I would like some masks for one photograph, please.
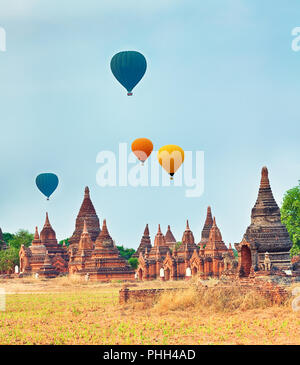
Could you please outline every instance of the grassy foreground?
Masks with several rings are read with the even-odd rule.
[[[300,312],[293,312],[289,304],[282,306],[269,306],[262,300],[251,297],[247,299],[252,309],[248,309],[240,303],[229,312],[210,305],[205,305],[210,298],[198,300],[193,292],[164,295],[154,306],[141,303],[130,303],[123,306],[118,305],[118,292],[121,286],[119,283],[109,284],[76,282],[66,278],[48,281],[30,279],[2,281],[0,287],[4,287],[9,293],[6,299],[6,312],[0,312],[0,344],[143,344],[296,344],[300,345]],[[187,283],[163,283],[139,284],[139,287],[171,286],[177,285],[183,287]]]

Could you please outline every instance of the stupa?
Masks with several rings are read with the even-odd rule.
[[[279,269],[286,270],[291,269],[290,251],[292,244],[288,233],[286,227],[282,224],[280,210],[273,196],[269,180],[267,167],[263,167],[261,173],[261,180],[257,199],[251,214],[251,223],[248,227],[244,235],[241,243],[235,245],[239,255],[239,266],[238,268],[240,276],[248,276],[252,266],[255,271],[265,270],[265,259],[267,253],[270,263],[269,268],[273,270]]]

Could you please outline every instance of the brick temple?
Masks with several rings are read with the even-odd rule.
[[[83,275],[90,280],[108,281],[113,280],[132,280],[136,277],[140,280],[173,280],[188,279],[196,275],[204,279],[211,277],[220,278],[224,276],[235,278],[264,275],[300,275],[300,256],[295,258],[291,261],[289,253],[292,244],[285,226],[281,222],[280,210],[273,196],[269,180],[267,168],[263,166],[257,200],[251,212],[251,223],[247,229],[241,242],[235,244],[238,257],[236,258],[230,242],[228,246],[223,241],[220,229],[212,215],[211,208],[208,206],[200,240],[196,240],[187,220],[180,243],[176,240],[169,225],[164,235],[159,224],[152,247],[148,224],[146,226],[138,248],[134,256],[138,258],[138,267],[135,273],[125,258],[122,258],[107,228],[106,220],[103,220],[102,229],[96,211],[90,198],[89,187],[85,188],[83,201],[76,219],[74,232],[69,240],[69,247],[59,245],[56,238],[56,234],[51,225],[47,213],[43,228],[39,235],[37,227],[32,244],[28,247],[22,246],[19,253],[20,259],[20,271],[22,275],[31,274],[37,274],[42,277],[51,278],[61,274],[74,274]],[[0,229],[0,247],[4,248],[2,232]]]
[[[108,231],[105,219],[101,231],[100,224],[96,211],[90,198],[89,188],[85,187],[84,196],[75,224],[75,229],[69,241],[69,248],[64,243],[62,246],[58,244],[55,232],[51,225],[47,213],[45,224],[39,236],[37,227],[36,229],[34,239],[29,247],[22,246],[19,253],[20,259],[20,272],[22,275],[31,274],[37,274],[41,277],[52,278],[62,274],[73,274],[84,275],[91,280],[107,281],[112,280],[134,280],[135,272],[124,258],[121,257],[117,248]]]
[[[20,273],[25,274],[38,274],[44,277],[54,277],[61,273],[68,273],[68,258],[67,247],[59,245],[56,238],[56,234],[49,221],[48,213],[46,213],[45,223],[39,235],[38,228],[36,227],[34,238],[31,245],[27,248],[23,244],[19,252],[20,262]]]
[[[220,277],[225,268],[228,271],[238,264],[234,261],[234,253],[231,247],[227,248],[222,239],[221,233],[216,223],[216,219],[211,217],[211,207],[207,207],[207,214],[201,237],[199,244],[195,243],[194,235],[189,226],[188,220],[182,238],[177,244],[169,225],[166,235],[162,234],[159,224],[158,231],[155,237],[153,247],[148,247],[143,251],[143,238],[140,245],[139,264],[137,271],[139,280],[152,280],[156,279],[169,280],[177,280],[189,278],[194,275],[198,275],[204,279],[211,277]],[[223,254],[227,254],[226,267]]]
[[[211,213],[211,207],[207,208],[206,219],[202,231],[200,242],[196,246],[193,234],[190,229],[188,222],[182,238],[182,244],[176,244],[173,234],[172,244],[167,244],[166,236],[170,236],[170,228],[165,236],[161,232],[160,225],[152,248],[149,233],[147,226],[147,246],[144,235],[138,249],[139,257],[138,276],[139,280],[151,280],[155,279],[170,280],[187,279],[197,274],[202,278],[214,277],[219,278],[224,276],[236,278],[252,276],[277,275],[283,276],[292,275],[300,275],[300,255],[291,261],[290,254],[292,243],[286,228],[281,222],[280,210],[273,196],[269,180],[267,167],[263,167],[261,173],[261,180],[257,199],[251,213],[251,223],[245,233],[241,242],[234,244],[238,254],[237,260],[230,243],[228,248],[223,241],[221,233]]]
[[[248,276],[251,268],[256,271],[266,271],[287,270],[291,269],[291,260],[289,251],[293,246],[286,228],[281,222],[281,217],[280,210],[273,196],[269,180],[267,167],[263,167],[261,173],[261,180],[257,199],[251,213],[251,223],[248,227],[241,242],[235,246],[238,252],[239,261],[238,270],[240,276]]]

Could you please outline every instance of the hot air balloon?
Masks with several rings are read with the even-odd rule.
[[[51,195],[56,189],[58,185],[59,181],[58,176],[52,173],[41,173],[43,174],[39,174],[36,178],[36,184],[39,190],[46,196],[48,201]]]
[[[125,51],[115,54],[113,57],[110,64],[111,70],[116,79],[124,86],[127,91],[127,95],[131,97],[133,88],[135,87],[142,78],[145,73],[147,67],[147,63],[145,57],[141,53],[134,51]]]
[[[157,157],[160,164],[170,175],[171,176],[171,180],[173,180],[173,176],[175,172],[179,169],[184,160],[184,152],[182,148],[176,145],[168,145],[161,147],[158,152]]]
[[[150,155],[153,150],[153,144],[150,139],[144,138],[139,138],[135,140],[132,143],[131,147],[133,152],[136,156],[142,163],[142,165],[145,161]]]

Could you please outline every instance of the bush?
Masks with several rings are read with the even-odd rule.
[[[117,246],[117,247],[119,251],[121,256],[125,258],[127,260],[129,260],[131,257],[135,252],[135,250],[130,248],[131,249],[126,248],[125,249],[123,245],[121,246]]]
[[[128,261],[131,266],[133,269],[137,269],[138,265],[138,258],[134,257],[131,257]]]
[[[287,191],[283,199],[283,203],[281,209],[281,218],[282,222],[286,227],[288,231],[293,244],[292,248],[290,252],[291,256],[300,254],[300,180],[299,185]]]
[[[0,272],[5,273],[13,273],[15,265],[19,265],[19,249],[18,249],[14,247],[10,247],[6,250],[0,251]]]
[[[12,239],[9,240],[8,245],[11,247],[13,247],[19,250],[20,248],[23,244],[27,247],[29,246],[34,238],[34,234],[29,233],[27,230],[20,229],[17,233],[14,234]]]

